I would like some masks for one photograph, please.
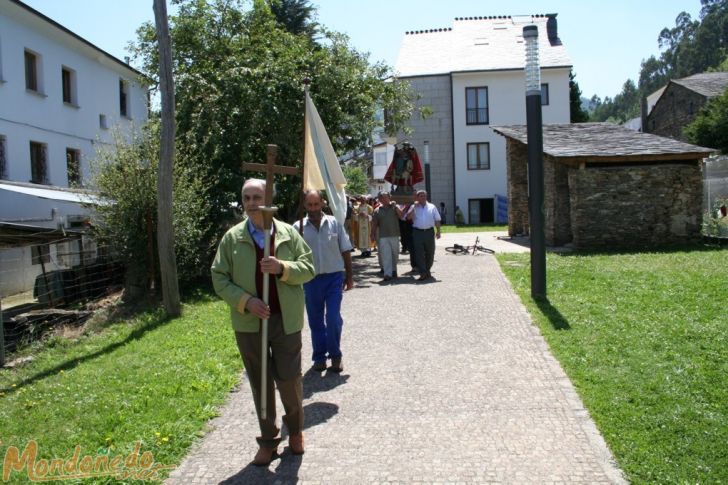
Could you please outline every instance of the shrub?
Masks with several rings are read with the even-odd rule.
[[[111,247],[113,253],[126,264],[125,287],[129,298],[134,299],[145,294],[153,283],[156,288],[159,282],[159,269],[156,240],[157,212],[157,187],[159,140],[159,125],[157,121],[151,121],[128,140],[119,133],[115,134],[113,147],[99,150],[92,164],[92,183],[109,203],[96,207],[93,219],[96,236]],[[179,278],[181,287],[187,286],[198,277],[206,273],[211,254],[210,235],[213,231],[212,224],[207,221],[207,215],[210,211],[206,197],[209,187],[203,179],[179,163],[175,163],[173,187],[173,223],[175,234],[175,247]]]

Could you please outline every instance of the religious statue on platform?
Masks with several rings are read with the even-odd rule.
[[[393,191],[403,193],[412,193],[414,185],[424,180],[424,176],[421,163],[417,153],[413,145],[408,142],[404,142],[400,145],[396,146],[392,162],[390,164],[385,175],[384,179],[396,187]]]

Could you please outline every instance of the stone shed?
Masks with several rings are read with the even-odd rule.
[[[549,124],[543,126],[545,235],[547,245],[560,246],[569,243],[580,249],[595,248],[646,247],[693,242],[700,239],[703,194],[702,162],[713,150],[654,135],[633,131],[610,123]],[[509,211],[509,235],[528,234],[527,130],[525,125],[492,126],[494,131],[507,139],[507,164]]]

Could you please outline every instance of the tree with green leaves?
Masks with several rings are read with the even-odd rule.
[[[581,101],[582,93],[578,84],[575,80],[575,74],[572,70],[569,75],[570,101],[570,123],[579,123],[589,121],[589,113],[584,110]]]
[[[690,142],[702,146],[719,149],[724,154],[728,154],[728,90],[720,96],[712,99],[706,103],[693,121],[684,129],[684,133]]]
[[[663,28],[658,37],[658,46],[662,51],[659,56],[652,56],[642,61],[637,87],[637,95],[634,96],[632,85],[624,84],[623,90],[612,99],[606,97],[599,108],[592,113],[592,120],[599,121],[610,119],[621,121],[635,116],[640,110],[640,100],[668,83],[670,79],[678,79],[709,70],[718,66],[728,57],[728,0],[701,0],[700,20],[693,19],[689,13],[683,11],[677,15],[674,28]]]
[[[215,241],[231,218],[230,207],[240,201],[240,188],[244,179],[258,174],[242,172],[242,162],[259,162],[265,160],[265,145],[271,143],[278,145],[279,163],[300,166],[303,152],[303,78],[312,78],[310,92],[337,153],[353,151],[368,146],[371,134],[376,125],[375,110],[382,107],[388,113],[384,128],[389,133],[396,133],[410,116],[413,95],[408,83],[395,80],[390,66],[380,63],[370,65],[368,56],[349,47],[347,36],[319,27],[320,42],[315,42],[310,36],[294,34],[277,19],[271,8],[275,0],[254,0],[247,10],[242,0],[179,0],[177,15],[170,17],[170,30],[174,45],[173,64],[176,83],[177,123],[177,162],[210,185],[205,205],[210,209],[206,219],[214,224],[203,238],[208,244]],[[146,23],[138,31],[138,40],[131,48],[146,74],[156,80],[158,58],[154,28]],[[298,177],[279,178],[277,204],[280,208],[279,217],[289,220],[295,218],[301,185]]]
[[[595,109],[592,114],[592,120],[597,121],[611,121],[619,123],[623,123],[629,119],[639,116],[639,106],[640,94],[632,79],[625,81],[621,92],[612,99],[608,97],[600,104]]]
[[[277,22],[281,25],[289,32],[295,35],[305,35],[313,40],[317,34],[319,26],[314,19],[315,11],[315,7],[311,5],[309,0],[267,0],[269,6]]]
[[[125,295],[132,300],[147,295],[152,286],[159,287],[160,269],[156,251],[157,243],[157,189],[160,130],[159,119],[153,118],[131,141],[116,133],[114,146],[109,149],[100,149],[92,163],[92,185],[98,188],[101,196],[114,202],[97,206],[94,213],[95,236],[98,240],[110,246],[126,267]],[[205,236],[211,229],[211,222],[207,219],[211,209],[208,202],[209,184],[191,170],[176,163],[173,170],[173,199],[172,204],[174,235],[174,247],[181,287],[188,286],[207,273],[206,265],[210,252],[215,251]]]
[[[343,172],[348,184],[346,188],[349,194],[356,195],[366,194],[368,191],[368,182],[366,173],[362,168],[354,164],[350,164],[343,167]]]

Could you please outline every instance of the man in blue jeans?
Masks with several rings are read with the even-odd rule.
[[[351,259],[352,245],[343,226],[332,216],[323,213],[324,201],[318,190],[306,191],[304,202],[304,208],[307,214],[303,221],[303,236],[313,253],[315,272],[315,278],[304,285],[306,308],[312,339],[314,370],[321,373],[327,369],[327,358],[331,360],[330,372],[343,372],[342,355],[340,345],[343,322],[340,311],[344,291],[353,288],[353,279]],[[299,230],[299,222],[295,222],[294,227]]]

